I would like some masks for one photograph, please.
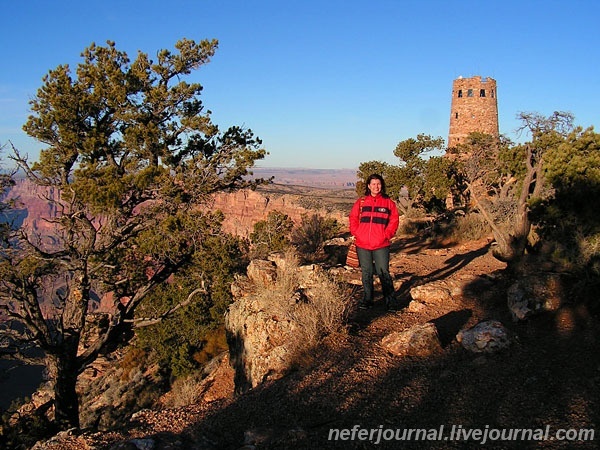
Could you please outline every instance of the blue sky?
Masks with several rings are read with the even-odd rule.
[[[153,56],[158,49],[172,49],[177,39],[219,39],[219,47],[213,59],[190,78],[204,85],[202,99],[220,128],[242,124],[260,136],[269,155],[257,165],[265,167],[354,168],[364,161],[378,160],[397,163],[393,153],[397,143],[422,133],[447,139],[453,79],[479,75],[497,80],[500,131],[517,142],[518,112],[537,112],[547,116],[556,110],[573,112],[577,124],[585,127],[597,125],[600,95],[600,3],[596,0],[505,0],[501,1],[397,0],[271,0],[69,1],[26,0],[3,3],[0,36],[2,67],[0,71],[0,145],[10,141],[34,161],[41,146],[20,131],[28,116],[28,102],[42,85],[42,76],[60,64],[78,65],[81,52],[93,42],[102,46],[111,39],[134,60],[138,49]]]

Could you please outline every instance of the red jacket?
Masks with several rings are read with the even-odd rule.
[[[390,245],[390,240],[395,234],[398,228],[399,222],[399,216],[395,202],[389,198],[384,197],[380,194],[374,197],[370,195],[358,199],[353,206],[349,216],[350,232],[356,239],[356,246],[369,250],[374,250],[385,247]]]

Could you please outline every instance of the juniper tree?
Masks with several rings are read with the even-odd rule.
[[[552,251],[552,255],[571,271],[582,273],[581,278],[590,284],[597,283],[600,276],[600,218],[598,214],[600,207],[600,135],[591,127],[584,129],[576,126],[566,137],[563,142],[549,149],[544,156],[544,176],[551,189],[550,195],[539,199],[531,204],[531,220],[536,226],[536,230],[547,245],[548,250]]]
[[[190,264],[206,236],[221,233],[207,199],[215,193],[253,186],[263,181],[249,179],[255,161],[267,154],[251,130],[235,126],[221,132],[200,99],[202,85],[184,81],[193,72],[210,61],[218,46],[217,40],[195,41],[184,39],[176,43],[174,52],[161,49],[152,60],[146,53],[139,52],[133,61],[110,40],[106,46],[92,45],[82,53],[82,61],[73,73],[68,65],[60,65],[44,77],[42,86],[30,103],[32,113],[23,129],[45,147],[32,165],[16,148],[14,158],[31,181],[53,193],[47,198],[56,213],[50,220],[54,228],[54,244],[46,245],[34,233],[18,230],[10,252],[4,252],[0,267],[2,310],[25,326],[24,332],[12,331],[14,337],[35,342],[45,351],[47,367],[54,383],[55,420],[60,429],[79,426],[79,407],[76,388],[77,377],[98,355],[128,336],[134,320],[134,311],[153,289]],[[88,347],[82,348],[82,334],[94,290],[113,293],[114,308],[107,327]]]
[[[470,133],[465,144],[458,146],[457,150],[464,161],[464,171],[471,200],[491,227],[496,244],[492,253],[499,259],[508,263],[510,267],[517,269],[528,246],[532,224],[530,215],[532,203],[549,197],[552,186],[547,182],[545,174],[545,160],[549,152],[563,144],[566,137],[573,128],[573,117],[570,113],[556,112],[547,117],[534,113],[520,113],[519,117],[523,123],[521,130],[531,133],[531,140],[522,144],[514,145],[504,137],[495,137],[479,133]]]
[[[452,160],[431,154],[442,149],[445,141],[440,137],[435,138],[424,134],[419,134],[416,139],[412,138],[399,142],[394,150],[394,154],[400,162],[396,165],[375,161],[360,163],[358,177],[364,180],[372,173],[380,173],[385,179],[387,192],[397,203],[401,211],[406,214],[413,208],[419,208],[429,212],[446,208],[444,204],[446,198],[458,185],[456,164]],[[364,185],[360,182],[359,194],[363,193]]]

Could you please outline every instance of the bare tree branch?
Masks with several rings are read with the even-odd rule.
[[[200,293],[207,294],[206,288],[202,287],[196,289],[189,294],[186,300],[179,303],[168,310],[166,312],[155,318],[141,318],[130,320],[125,320],[125,322],[130,322],[134,324],[135,328],[139,328],[157,324],[164,320],[176,312],[177,310],[190,304],[194,296]]]

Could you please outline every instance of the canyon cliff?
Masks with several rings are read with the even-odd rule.
[[[213,199],[213,208],[223,211],[225,218],[223,226],[225,232],[240,236],[248,237],[253,230],[254,224],[261,220],[265,220],[270,212],[277,211],[287,214],[298,225],[302,220],[303,215],[309,215],[316,214],[336,219],[343,227],[347,228],[348,224],[347,218],[354,199],[354,190],[333,190],[282,186],[278,185],[271,185],[260,188],[255,191],[245,190],[227,194],[223,193],[216,195]],[[325,194],[337,198],[337,203],[333,207],[327,202],[328,207],[321,200]]]
[[[260,187],[256,190],[243,190],[232,193],[219,193],[214,196],[210,205],[212,209],[222,211],[225,217],[223,225],[224,232],[246,237],[252,232],[255,223],[266,218],[270,212],[277,211],[287,214],[296,224],[300,223],[304,214],[315,214],[335,218],[343,227],[347,225],[347,217],[355,197],[354,189],[333,189],[273,184]],[[48,219],[56,218],[56,211],[52,200],[58,198],[59,193],[54,189],[40,187],[25,179],[19,179],[13,188],[4,195],[4,200],[16,199],[16,207],[4,218],[15,226],[21,226],[31,235],[40,235],[50,246],[54,240],[52,223]],[[322,202],[324,196],[330,197],[336,201]]]

